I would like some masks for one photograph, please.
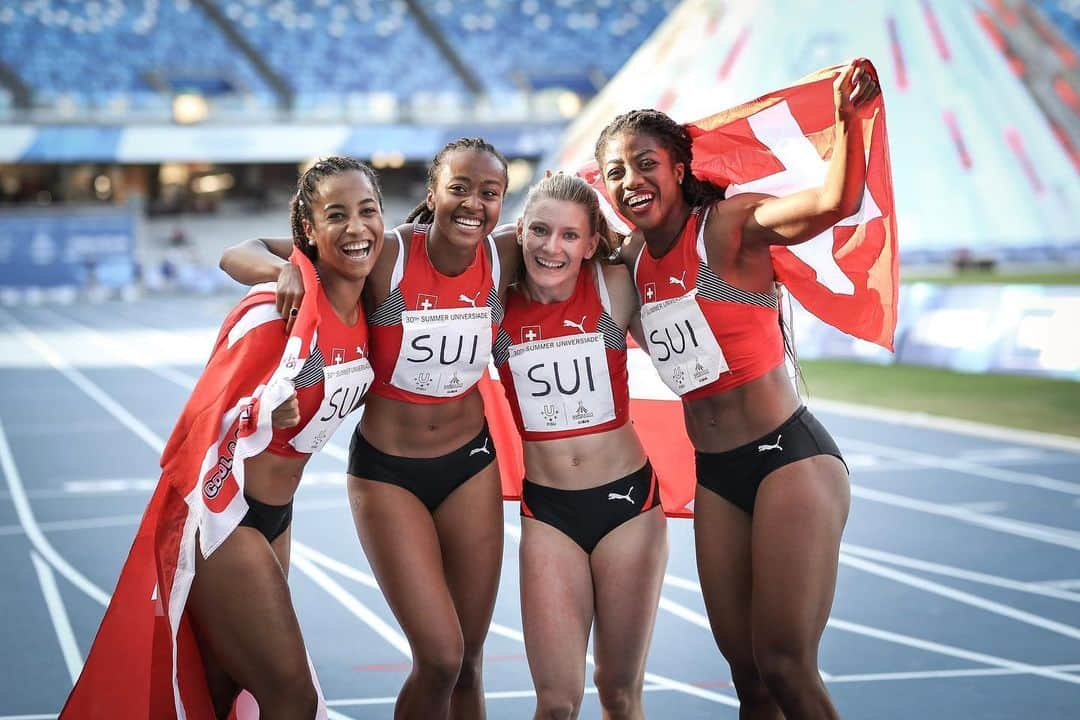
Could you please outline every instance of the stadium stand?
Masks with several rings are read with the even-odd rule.
[[[1080,0],[1030,0],[1031,4],[1037,7],[1052,23],[1074,48],[1080,50]]]
[[[93,108],[110,108],[118,114],[168,104],[174,92],[191,88],[207,95],[230,93],[268,96],[270,89],[244,56],[237,51],[197,5],[188,0],[135,2],[114,0],[90,0],[86,2],[52,2],[48,0],[25,0],[0,7],[0,57],[33,91],[35,105],[67,109],[72,117]]]

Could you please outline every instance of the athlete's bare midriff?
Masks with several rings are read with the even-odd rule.
[[[291,457],[276,455],[268,451],[265,451],[245,461],[244,491],[246,495],[260,502],[270,505],[286,505],[293,497],[301,479],[301,475],[310,456],[306,454],[300,457]]]
[[[684,414],[688,436],[696,450],[710,453],[723,452],[753,441],[770,432],[784,422],[797,410],[801,403],[787,374],[786,365],[781,364],[764,375],[736,388],[684,403]]]
[[[527,477],[531,482],[560,489],[577,490],[598,486],[629,475],[643,466],[646,460],[646,455],[630,421],[621,427],[600,433],[543,441],[531,441],[523,443],[524,456]]]
[[[478,435],[484,423],[483,401],[479,391],[474,389],[462,397],[440,403],[415,403],[369,394],[358,430],[369,443],[382,452],[392,455],[420,458],[438,457],[458,449]]]

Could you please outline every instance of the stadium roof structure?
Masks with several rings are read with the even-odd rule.
[[[574,170],[591,161],[594,143],[604,125],[618,114],[634,108],[655,107],[684,123],[710,115],[787,85],[816,70],[859,56],[869,57],[878,67],[886,105],[901,245],[906,251],[967,248],[976,251],[1073,247],[1080,245],[1080,156],[1077,152],[1080,124],[1075,113],[1062,116],[1039,100],[1031,61],[1026,66],[1014,52],[1021,47],[1023,27],[1001,21],[1012,7],[996,1],[991,9],[978,2],[862,0],[856,3],[800,2],[797,6],[781,0],[685,0],[568,127],[558,150],[541,166]]]

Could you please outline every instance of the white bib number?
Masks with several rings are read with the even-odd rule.
[[[391,379],[391,385],[410,392],[433,397],[452,397],[464,393],[478,381],[487,368],[491,353],[491,309],[486,306],[478,308],[466,308],[408,311],[402,313],[403,334],[401,348]]]
[[[616,416],[603,337],[599,332],[524,343],[510,347],[509,362],[524,428],[534,432],[556,432],[597,425],[613,420]]]
[[[323,400],[318,410],[306,426],[289,441],[297,451],[307,453],[317,452],[323,447],[347,415],[359,408],[363,397],[373,381],[374,373],[366,357],[341,364],[328,365],[323,368],[324,380]]]
[[[644,304],[641,309],[641,319],[650,358],[661,379],[673,392],[682,395],[709,384],[718,379],[721,373],[728,371],[728,364],[695,298],[696,289],[677,298]]]

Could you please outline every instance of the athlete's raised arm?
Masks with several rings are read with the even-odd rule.
[[[861,115],[881,92],[867,60],[858,59],[851,62],[834,81],[834,97],[836,108],[834,148],[822,186],[779,197],[763,195],[747,196],[748,206],[743,225],[743,240],[756,241],[769,245],[790,245],[807,241],[843,219],[859,211],[865,181],[865,144],[861,126]]]

